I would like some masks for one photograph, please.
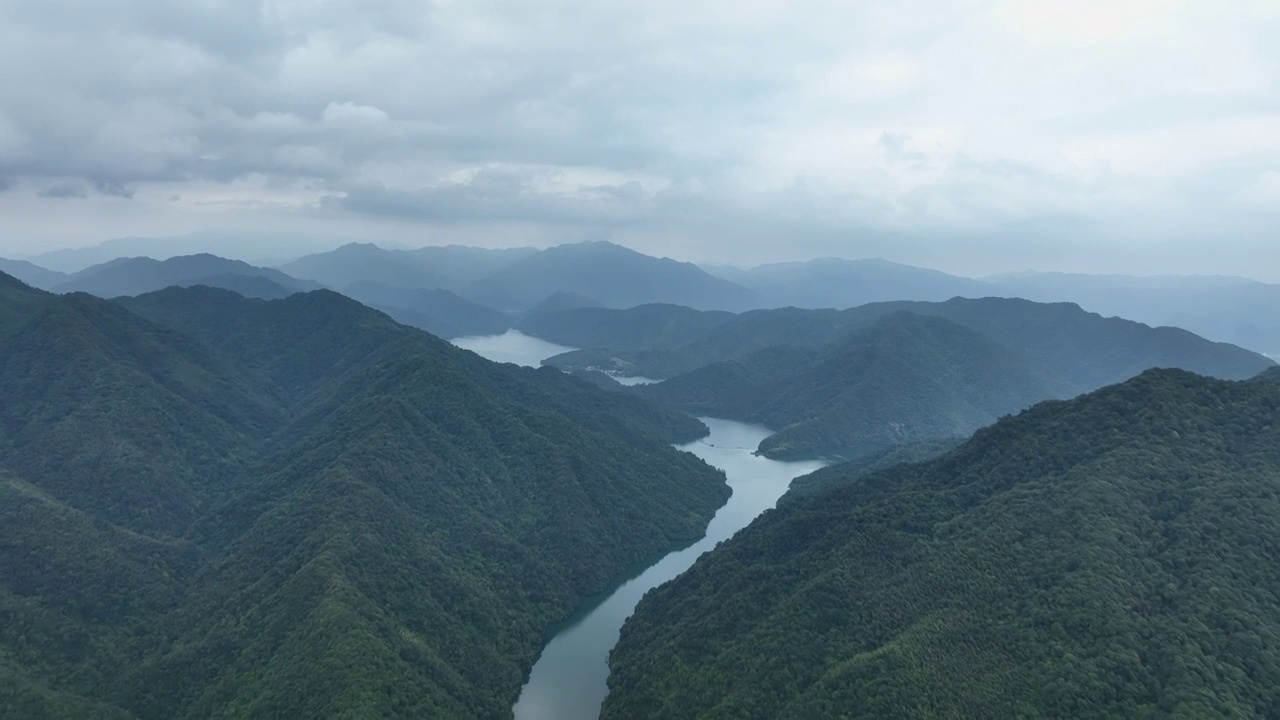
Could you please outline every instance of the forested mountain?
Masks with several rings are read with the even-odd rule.
[[[897,445],[966,436],[1004,414],[1017,411],[1043,399],[1068,397],[1070,384],[1038,366],[1025,355],[948,320],[902,312],[884,316],[852,331],[845,339],[821,350],[780,345],[753,353],[740,360],[717,362],[658,384],[635,388],[642,395],[697,414],[759,422],[779,431],[760,444],[761,453],[782,460],[828,455],[856,458]]]
[[[506,714],[549,626],[634,563],[697,537],[728,493],[721,474],[669,445],[706,432],[698,422],[559,373],[492,364],[328,290],[267,302],[208,287],[175,288],[110,303],[84,294],[47,295],[0,274],[0,383],[7,395],[0,409],[0,696],[5,717],[176,718],[246,716],[365,717],[494,717]]]
[[[1249,377],[1273,364],[1266,358],[1235,346],[1210,342],[1177,328],[1154,328],[1118,318],[1105,318],[1068,303],[1050,304],[1003,298],[955,299],[941,303],[915,302],[877,303],[841,311],[786,308],[747,312],[723,322],[707,322],[696,314],[669,312],[666,321],[679,329],[664,328],[662,333],[649,332],[653,323],[636,308],[624,311],[596,311],[594,315],[572,314],[549,316],[531,328],[553,343],[596,326],[610,326],[615,345],[588,349],[556,357],[548,362],[566,368],[615,357],[628,363],[635,374],[662,379],[719,361],[739,359],[755,351],[779,344],[811,346],[829,345],[876,318],[900,312],[942,317],[1024,353],[1050,371],[1063,377],[1079,392],[1118,382],[1151,367],[1177,367],[1232,380]]]
[[[59,293],[84,292],[104,298],[139,295],[172,286],[205,285],[230,289],[245,295],[278,298],[295,292],[319,289],[320,285],[312,281],[298,280],[275,269],[256,267],[237,260],[230,260],[207,254],[174,257],[161,261],[145,257],[122,258],[88,268],[75,274],[51,289]]]
[[[605,718],[662,717],[738,718],[1211,717],[1276,717],[1280,708],[1280,598],[1280,492],[1280,387],[1269,383],[1227,382],[1161,369],[1069,402],[1048,402],[977,433],[969,442],[938,459],[850,479],[827,492],[783,504],[698,561],[690,572],[649,594],[626,625],[614,654]],[[841,475],[845,466],[832,466],[819,474]]]
[[[754,306],[754,295],[743,287],[710,275],[693,264],[648,256],[608,242],[588,242],[552,247],[522,259],[471,286],[465,296],[502,310],[528,310],[556,292],[570,292],[595,299],[608,307],[624,308],[651,303],[669,303],[701,309],[742,309]]]
[[[0,258],[0,273],[5,273],[21,281],[26,284],[37,288],[48,289],[64,281],[69,277],[67,274],[48,269],[24,260],[13,260]]]
[[[633,392],[693,413],[761,423],[778,431],[759,446],[762,453],[781,460],[832,454],[850,460],[903,444],[928,443],[966,435],[1001,416],[1042,400],[1068,397],[1124,380],[1153,367],[1175,367],[1229,379],[1246,379],[1274,365],[1269,359],[1234,346],[1213,343],[1176,328],[1155,328],[1116,318],[1103,318],[1066,303],[1048,304],[1005,298],[954,299],[941,303],[911,302],[877,303],[842,311],[787,308],[730,315],[663,306],[645,306],[623,310],[587,309],[533,316],[522,327],[534,334],[587,347],[549,359],[546,363],[567,369],[593,369],[667,380],[659,384],[635,388]]]
[[[864,319],[901,311],[939,316],[980,332],[1004,344],[1021,350],[1041,365],[1067,379],[1081,392],[1124,380],[1152,367],[1174,367],[1225,379],[1245,379],[1274,364],[1259,354],[1228,344],[1209,341],[1176,327],[1151,327],[1134,321],[1087,312],[1073,303],[1038,303],[1025,300],[996,298],[972,299],[959,298],[943,303],[900,302],[875,304],[851,310],[850,317]]]
[[[987,279],[993,289],[987,294],[1015,296],[1041,301],[1072,301],[1091,311],[1123,317],[1150,324],[1180,327],[1210,339],[1237,344],[1261,352],[1280,355],[1280,320],[1274,310],[1280,306],[1280,285],[1263,283],[1236,277],[1202,276],[1167,276],[1143,277],[1032,272],[1000,276]]]
[[[511,328],[511,319],[503,313],[467,300],[448,290],[440,289],[406,289],[368,282],[359,282],[343,287],[342,293],[385,312],[398,322],[425,330],[443,338],[502,334]]]
[[[938,271],[904,265],[880,259],[850,260],[835,258],[822,258],[803,262],[770,264],[736,272],[720,271],[722,276],[754,291],[759,299],[759,307],[787,307],[844,309],[875,302],[898,300],[942,301],[958,296],[969,297],[983,297],[993,294],[987,283]]]

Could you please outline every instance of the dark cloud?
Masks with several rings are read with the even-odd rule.
[[[52,184],[42,190],[38,193],[39,197],[48,198],[59,198],[63,199],[72,198],[83,198],[87,197],[89,193],[88,186],[82,182],[77,181],[75,182],[60,182]]]

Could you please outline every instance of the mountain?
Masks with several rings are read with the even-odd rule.
[[[603,364],[615,358],[633,374],[663,379],[719,361],[740,359],[753,352],[781,344],[817,347],[834,343],[854,329],[883,316],[903,312],[940,317],[980,333],[1026,355],[1048,371],[1068,381],[1073,392],[1083,392],[1123,380],[1152,367],[1176,367],[1227,379],[1245,379],[1271,366],[1273,361],[1235,346],[1211,342],[1178,328],[1156,328],[1117,318],[1106,318],[1066,303],[1050,304],[1003,298],[953,299],[943,303],[911,302],[876,303],[842,311],[787,309],[749,311],[723,322],[712,323],[692,342],[683,333],[698,334],[699,317],[670,313],[671,323],[682,322],[680,333],[668,330],[659,336],[647,332],[652,323],[636,310],[598,311],[596,315],[563,315],[559,321],[544,320],[538,329],[550,341],[599,325],[612,326],[612,339],[624,347],[591,348],[558,356],[547,363],[563,367]]]
[[[526,313],[526,317],[536,315],[587,308],[601,307],[601,303],[593,298],[571,292],[557,291],[549,296],[540,303]]]
[[[334,247],[339,243],[331,239],[309,236],[289,236],[276,233],[252,233],[205,231],[170,237],[131,237],[111,239],[93,246],[50,251],[33,256],[29,260],[41,266],[69,274],[121,257],[148,257],[163,260],[179,256],[206,253],[240,260],[261,266],[270,266],[281,262],[283,258],[299,256]]]
[[[505,314],[469,301],[448,290],[438,289],[407,289],[367,282],[360,282],[343,287],[342,292],[346,295],[385,312],[398,322],[425,330],[440,337],[449,339],[458,337],[502,334],[511,328],[511,320]]]
[[[725,276],[755,292],[761,300],[761,307],[848,308],[875,302],[898,300],[942,301],[958,296],[983,297],[993,294],[988,284],[981,281],[879,259],[851,260],[835,258],[824,258],[802,262],[770,264]]]
[[[898,312],[875,320],[834,345],[817,350],[780,345],[753,353],[742,359],[715,363],[655,385],[638,387],[636,393],[694,413],[760,423],[779,430],[760,444],[760,451],[771,458],[794,459],[828,455],[856,458],[897,445],[963,437],[1005,415],[1045,399],[1070,396],[1069,383],[1037,366],[1028,356],[945,319]]]
[[[1152,327],[1133,321],[1087,312],[1074,303],[1039,303],[1025,300],[996,298],[956,299],[943,303],[899,302],[874,304],[853,310],[849,316],[864,319],[901,311],[934,315],[976,330],[1008,346],[1020,349],[1047,369],[1067,379],[1079,393],[1124,380],[1152,367],[1173,367],[1224,379],[1246,379],[1274,364],[1271,360],[1233,345],[1209,341],[1183,329],[1172,327]]]
[[[462,295],[502,310],[519,311],[530,309],[555,292],[570,292],[595,299],[609,307],[623,308],[652,303],[670,303],[700,309],[740,309],[752,306],[755,301],[754,295],[743,287],[710,275],[693,264],[648,256],[608,242],[587,242],[553,247],[524,258],[472,285]]]
[[[1012,295],[1040,301],[1072,301],[1091,311],[1120,316],[1153,325],[1167,325],[1181,327],[1207,338],[1235,344],[1272,355],[1280,354],[1280,322],[1273,309],[1280,305],[1280,285],[1262,283],[1242,278],[1214,276],[1167,276],[1145,277],[1059,273],[1021,273],[988,278],[993,295]]]
[[[29,285],[10,275],[0,272],[0,337],[25,322],[28,316],[47,301],[48,294]]]
[[[1279,496],[1280,460],[1280,387],[1266,383],[1227,382],[1161,369],[1072,401],[1046,403],[977,433],[970,441],[942,458],[850,479],[823,493],[783,504],[698,561],[689,572],[645,596],[610,659],[612,675],[603,717],[785,717],[908,718],[931,717],[1273,717],[1280,713],[1280,650],[1268,639],[1280,632]],[[841,475],[842,465],[819,472]]]
[[[230,289],[257,297],[279,298],[295,292],[314,290],[320,287],[317,283],[295,279],[278,270],[256,267],[237,260],[230,260],[207,254],[174,257],[161,261],[144,257],[116,259],[81,271],[51,289],[59,293],[83,292],[106,298],[137,295],[175,286],[205,285]]]
[[[641,351],[667,349],[697,340],[716,327],[737,317],[732,313],[720,311],[700,311],[677,305],[665,304],[648,304],[620,311],[597,307],[559,308],[543,308],[530,313],[517,323],[517,328],[523,333],[565,346],[592,348],[611,348]]]
[[[492,717],[506,715],[549,627],[638,562],[697,538],[729,492],[719,472],[670,446],[706,433],[699,422],[559,373],[490,363],[331,291],[317,291],[268,302],[209,287],[175,288],[109,302],[84,294],[49,295],[0,274],[0,381],[7,392],[0,410],[0,682],[4,716],[137,719],[249,716],[352,717]]]
[[[814,347],[834,343],[846,335],[852,328],[866,321],[845,311],[787,308],[751,311],[735,315],[668,306],[642,306],[625,310],[598,310],[538,318],[537,324],[526,324],[527,331],[552,342],[562,343],[570,338],[585,340],[598,339],[609,344],[572,351],[547,359],[546,364],[568,369],[591,366],[619,373],[664,379],[720,361],[740,359],[754,352],[779,345]],[[597,332],[592,328],[604,328],[608,335]]]
[[[303,257],[282,266],[282,270],[296,277],[306,278],[340,289],[358,283],[370,283],[410,289],[448,289],[457,291],[537,252],[531,248],[491,249],[456,246],[426,247],[414,250],[394,250],[367,243],[350,243],[332,251]]]
[[[31,286],[43,289],[48,289],[66,280],[68,276],[64,273],[48,269],[24,260],[12,260],[0,258],[0,271],[18,279]]]

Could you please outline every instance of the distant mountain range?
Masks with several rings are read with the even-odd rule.
[[[898,300],[942,301],[955,297],[984,297],[993,294],[988,283],[935,271],[895,263],[880,259],[854,260],[823,258],[805,262],[770,264],[747,270],[738,270],[724,267],[712,268],[719,275],[752,290],[762,303],[755,307],[848,308],[875,302]]]
[[[410,251],[387,251],[372,245],[348,245],[329,253],[305,257],[281,267],[295,276],[313,279],[339,289],[362,281],[410,289],[445,289],[484,306],[510,312],[525,312],[555,296],[585,299],[609,307],[625,307],[654,302],[669,302],[701,309],[746,308],[755,304],[754,294],[739,286],[712,276],[692,264],[651,257],[607,242],[590,242],[539,249],[492,250],[458,247],[426,248]]]
[[[296,277],[314,280],[336,289],[359,283],[369,283],[407,289],[445,289],[457,292],[539,252],[533,248],[490,249],[459,246],[427,247],[414,250],[388,250],[369,243],[352,243],[328,252],[309,255],[283,265],[280,269]]]
[[[608,242],[588,242],[544,249],[518,248],[497,250],[457,246],[429,247],[413,250],[389,249],[359,242],[285,263],[278,269],[293,278],[308,280],[342,291],[355,284],[372,284],[405,290],[446,290],[470,302],[514,316],[529,313],[552,297],[571,298],[577,308],[590,305],[618,309],[653,303],[678,304],[697,309],[743,310],[788,307],[845,309],[875,302],[900,300],[941,301],[956,297],[1018,297],[1044,302],[1073,302],[1090,311],[1159,326],[1181,327],[1209,339],[1231,343],[1280,357],[1280,321],[1273,309],[1280,306],[1280,285],[1222,276],[1159,276],[1147,277],[1028,272],[974,279],[880,260],[817,259],[805,262],[769,264],[746,270],[721,265],[703,267],[645,255]],[[178,247],[192,247],[194,237],[180,242],[119,241],[69,256],[81,260],[113,250],[149,248],[167,257]],[[3,261],[11,273],[48,290],[69,279],[23,262]]]
[[[237,260],[230,260],[207,254],[175,257],[161,261],[143,257],[117,259],[82,270],[50,288],[55,293],[84,292],[104,298],[139,295],[173,286],[184,287],[203,285],[234,290],[247,296],[277,299],[293,293],[321,289],[320,283],[296,279],[278,270],[253,266]]]
[[[1235,346],[1211,342],[1177,328],[1157,328],[1086,312],[1074,305],[998,298],[956,299],[941,303],[911,302],[876,303],[842,311],[786,309],[730,313],[703,313],[679,307],[654,305],[622,310],[587,308],[530,315],[518,327],[552,342],[585,348],[548,359],[547,363],[569,370],[597,370],[662,379],[666,382],[632,388],[632,392],[693,413],[764,423],[778,432],[760,444],[760,452],[779,459],[827,455],[856,459],[901,444],[914,445],[965,436],[1005,415],[1046,399],[1065,398],[1130,378],[1152,367],[1176,367],[1229,379],[1249,378],[1274,365],[1270,359]]]
[[[620,393],[607,393],[562,373],[491,363],[329,290],[266,301],[211,287],[175,288],[109,302],[83,293],[47,294],[0,273],[0,598],[0,714],[7,717],[190,718],[243,715],[314,717],[498,717],[505,714],[541,647],[545,630],[638,562],[697,538],[729,492],[721,473],[669,445],[706,434],[700,422]]]
[[[873,302],[896,300],[942,301],[954,297],[1015,297],[1044,302],[1073,302],[1092,312],[1134,320],[1154,326],[1182,327],[1209,339],[1231,343],[1273,355],[1280,355],[1280,317],[1273,310],[1280,306],[1280,286],[1227,276],[1157,276],[1149,277],[1027,272],[973,279],[877,260],[820,259],[807,262],[767,265],[746,271],[720,266],[709,266],[715,273],[753,290],[762,301],[761,307],[847,308]]]
[[[47,289],[67,280],[69,276],[65,273],[47,269],[30,262],[21,260],[12,260],[0,258],[0,272],[5,273],[20,280],[25,284],[42,289]]]
[[[610,657],[610,689],[601,718],[671,717],[848,718],[860,720],[931,718],[1274,717],[1280,705],[1280,651],[1268,639],[1280,633],[1280,566],[1275,528],[1280,522],[1280,422],[1280,385],[1223,381],[1160,369],[1072,401],[1045,403],[1001,421],[936,460],[865,473],[859,465],[837,464],[815,474],[827,489],[782,504],[700,559],[688,573],[644,596]]]

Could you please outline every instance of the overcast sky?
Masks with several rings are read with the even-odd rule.
[[[0,255],[21,255],[129,235],[166,236],[201,230],[422,244],[544,245],[599,237],[680,259],[747,263],[818,256],[878,256],[971,274],[1030,267],[1141,272],[1231,272],[1280,281],[1280,3],[1275,0],[904,0],[196,0],[3,0],[0,14]]]

